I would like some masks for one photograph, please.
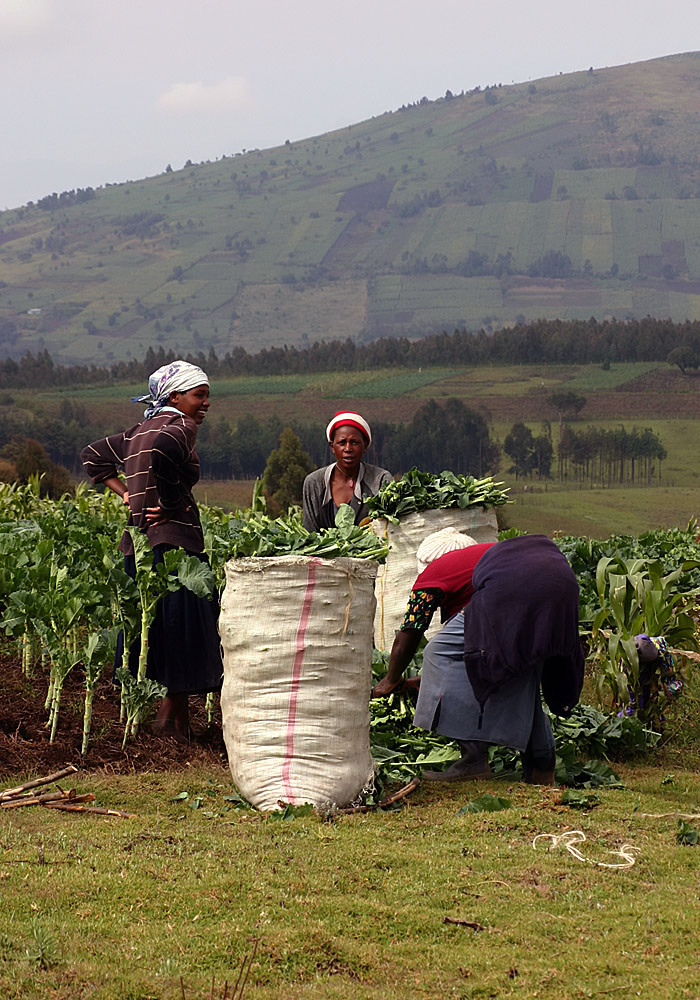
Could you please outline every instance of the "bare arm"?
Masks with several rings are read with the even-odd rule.
[[[117,495],[122,498],[124,504],[128,506],[129,496],[127,488],[125,484],[118,476],[114,475],[103,480],[104,485]]]
[[[318,510],[320,503],[320,499],[318,495],[318,488],[314,486],[316,478],[313,473],[305,478],[302,489],[303,524],[306,530],[318,532],[320,528],[318,521]]]
[[[391,651],[389,665],[386,675],[372,690],[372,697],[379,697],[388,695],[401,683],[404,672],[410,663],[418,649],[419,645],[424,633],[418,629],[411,629],[397,632]]]

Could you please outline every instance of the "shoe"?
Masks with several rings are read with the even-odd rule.
[[[469,756],[462,757],[445,770],[441,771],[423,771],[422,778],[427,781],[448,782],[455,782],[493,778],[493,773],[486,754],[476,758]]]
[[[555,774],[554,769],[541,770],[533,767],[532,769],[523,772],[523,778],[524,782],[529,784],[556,787]]]
[[[548,751],[541,751],[535,754],[530,745],[521,753],[522,773],[522,779],[525,783],[546,786],[556,786],[555,775],[556,757],[554,749]]]

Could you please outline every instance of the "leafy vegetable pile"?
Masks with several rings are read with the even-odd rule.
[[[456,474],[448,470],[436,475],[420,471],[414,467],[401,478],[388,484],[374,497],[368,498],[367,505],[371,515],[395,521],[408,514],[429,509],[457,508],[464,509],[476,506],[498,506],[509,502],[507,489],[501,489],[504,483],[496,483],[491,476],[478,480],[471,476]]]
[[[588,788],[604,785],[619,786],[620,781],[606,760],[640,755],[658,743],[658,734],[646,729],[638,719],[605,714],[591,706],[582,704],[577,707],[568,719],[551,717],[555,741],[557,782],[571,787]],[[455,743],[441,736],[414,728],[412,724],[414,705],[404,694],[393,694],[384,699],[375,699],[370,703],[371,717],[370,739],[372,756],[379,766],[379,783],[393,783],[407,780],[424,768],[445,765],[459,758],[460,752]],[[491,747],[490,764],[496,777],[517,778],[520,768],[519,753],[504,747]],[[386,655],[375,650],[373,664],[375,681],[386,671]]]
[[[253,510],[222,518],[218,523],[208,525],[213,535],[214,562],[224,561],[232,557],[252,556],[265,557],[293,554],[323,558],[348,557],[384,561],[389,547],[373,533],[369,526],[359,526],[354,523],[354,512],[350,506],[344,504],[339,507],[335,527],[319,533],[310,532],[303,526],[301,511],[292,507],[286,515],[275,518]]]

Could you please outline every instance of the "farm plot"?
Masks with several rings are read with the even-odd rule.
[[[476,239],[479,228],[477,217],[481,209],[460,204],[441,207],[437,212],[430,215],[432,225],[424,230],[420,239],[413,251],[416,257],[423,258],[430,262],[436,253],[447,255],[449,266],[453,266],[460,260],[466,258],[469,252],[476,249]]]
[[[583,269],[588,261],[594,273],[604,273],[609,271],[614,261],[613,254],[612,226],[609,201],[588,201],[581,204],[581,221],[578,229],[580,241],[570,243],[567,238],[567,252],[576,268]]]
[[[566,390],[571,389],[578,392],[607,390],[616,388],[652,372],[665,367],[656,362],[631,362],[612,365],[606,369],[599,366],[588,366],[565,383]]]
[[[466,400],[475,396],[486,396],[491,397],[528,395],[548,391],[565,383],[568,378],[577,372],[576,367],[558,366],[514,366],[504,365],[487,368],[477,367],[454,374],[443,380],[440,387],[443,395],[454,395]]]
[[[240,329],[246,333],[239,333],[239,323],[233,325],[233,342],[240,344],[252,353],[266,346],[277,346],[280,342],[301,344],[307,340],[341,340],[348,336],[353,337],[365,326],[366,285],[364,281],[347,280],[327,283],[327,285],[297,288],[288,283],[246,285],[236,298],[236,311],[240,319]],[[298,339],[291,338],[291,330],[302,331]]]
[[[466,318],[482,320],[485,315],[499,313],[502,309],[502,294],[499,281],[492,277],[476,278],[463,278],[453,275],[424,275],[413,278],[410,282],[394,276],[378,277],[371,297],[369,314],[372,320],[380,323],[394,315],[396,323],[404,316],[404,324],[409,326],[412,320],[438,327],[443,323],[458,324]]]
[[[694,294],[668,289],[669,315],[677,322],[684,322],[685,320],[696,321],[700,318],[700,291]]]
[[[656,315],[661,316],[667,316],[673,320],[680,321],[680,317],[672,317],[670,314],[670,304],[668,298],[668,293],[660,293],[657,289],[641,286],[636,286],[633,292],[633,298],[635,313],[637,315],[650,315],[651,308],[656,308]],[[655,303],[654,307],[651,302]]]
[[[306,388],[310,381],[309,376],[299,375],[278,376],[270,375],[268,376],[242,376],[236,379],[222,380],[217,383],[216,390],[217,398],[222,400],[229,397],[245,396],[278,395],[296,394]]]
[[[636,202],[632,201],[625,204],[627,211],[633,214],[635,221],[638,245],[645,250],[645,254],[649,256],[661,255],[663,251],[661,236],[662,232],[663,202],[658,200],[656,201],[642,201]]]
[[[622,202],[618,200],[611,202],[611,214],[614,237],[614,258],[618,266],[620,275],[633,276],[637,275],[639,268],[639,244],[636,218],[633,203]],[[657,237],[657,242],[660,250],[660,241]]]
[[[515,253],[516,264],[519,270],[527,272],[530,266],[550,250],[563,252],[566,228],[566,220],[569,210],[568,202],[555,203],[541,202],[536,204],[529,205],[518,240]],[[552,229],[551,222],[554,214],[561,228],[557,231]]]
[[[491,238],[499,241],[498,245],[491,247],[492,253],[499,252],[505,254],[509,251],[514,252],[519,243],[521,230],[531,210],[529,205],[524,202],[512,202],[506,205],[502,204],[487,205],[482,208],[478,227],[479,235],[476,248],[482,252],[486,252],[486,247],[481,244],[481,234],[492,234]]]
[[[385,398],[401,396],[410,393],[417,393],[423,396],[430,395],[434,384],[452,376],[452,369],[426,369],[425,372],[418,371],[398,374],[388,374],[353,384],[352,390],[353,394],[361,398]],[[420,392],[424,388],[427,392]]]
[[[634,186],[637,168],[617,168],[603,168],[576,170],[568,170],[560,169],[555,172],[553,187],[555,193],[561,188],[565,189],[567,198],[584,200],[588,202],[594,202],[605,199],[606,194],[617,191],[618,197],[622,197],[622,188],[627,185]]]
[[[632,314],[634,303],[633,290],[618,282],[607,282],[601,289],[601,304],[605,318],[617,318]]]

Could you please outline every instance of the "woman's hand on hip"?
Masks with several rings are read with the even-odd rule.
[[[145,517],[148,528],[164,523],[169,520],[168,514],[159,506],[145,508]]]

